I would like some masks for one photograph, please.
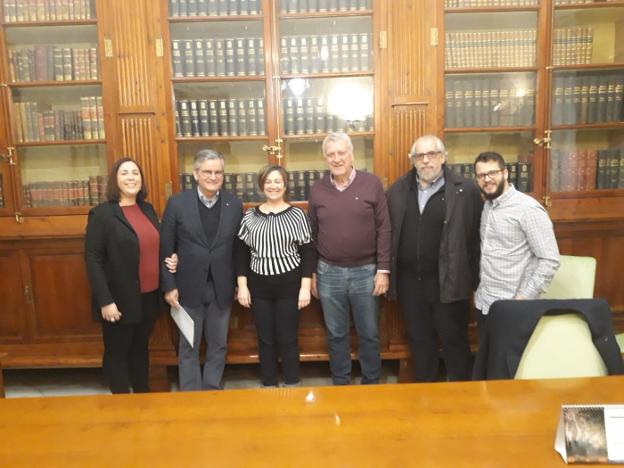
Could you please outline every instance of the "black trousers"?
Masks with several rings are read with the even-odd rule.
[[[258,338],[260,370],[262,385],[278,385],[279,361],[281,357],[282,370],[286,385],[293,385],[300,382],[300,371],[298,337],[298,331],[300,312],[297,307],[299,298],[289,298],[269,299],[254,297],[252,291],[252,307]]]
[[[438,338],[441,345],[446,367],[448,381],[471,380],[471,356],[468,335],[469,305],[467,300],[450,303],[441,303],[439,281],[436,274],[417,276],[398,272],[398,298],[403,312],[412,358],[414,379],[418,382],[436,381],[438,377],[439,349]]]
[[[102,321],[102,328],[104,345],[103,366],[103,371],[112,393],[130,393],[131,388],[135,393],[142,393],[149,392],[149,351],[148,347],[151,334],[154,326],[156,314],[158,309],[159,295],[158,291],[142,294],[142,302],[141,319],[140,323],[127,324],[122,321],[113,323],[106,321]]]

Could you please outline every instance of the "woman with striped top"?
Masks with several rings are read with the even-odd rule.
[[[287,203],[286,196],[287,172],[279,165],[265,167],[259,172],[258,184],[267,200],[257,207],[248,209],[242,221],[238,236],[247,247],[239,260],[237,281],[238,285],[237,299],[241,305],[251,309],[254,316],[258,338],[261,381],[264,386],[278,386],[278,363],[281,358],[285,385],[298,385],[300,378],[298,338],[299,311],[310,303],[311,276],[315,269],[315,250],[311,242],[311,230],[304,211]]]

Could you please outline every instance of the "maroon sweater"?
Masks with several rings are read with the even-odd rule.
[[[308,212],[313,235],[320,258],[334,265],[350,267],[368,264],[376,264],[378,270],[390,270],[391,242],[391,228],[385,195],[380,180],[373,174],[357,171],[355,179],[347,189],[341,192],[333,186],[328,175],[317,181],[310,190]]]

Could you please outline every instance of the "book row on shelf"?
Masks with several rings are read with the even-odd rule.
[[[538,0],[445,0],[445,8],[463,8],[486,7],[511,7],[534,6],[538,6]]]
[[[169,12],[172,17],[183,16],[225,16],[248,15],[256,15],[261,13],[261,0],[169,0]]]
[[[195,100],[176,100],[176,133],[178,137],[223,136],[248,136],[265,135],[265,120],[264,103],[262,99],[199,99]]]
[[[347,120],[331,113],[325,104],[325,100],[321,97],[315,97],[311,98],[288,98],[284,100],[284,135],[297,135],[327,133],[341,130],[347,132],[366,132],[373,131],[373,115],[368,115],[359,120]]]
[[[24,207],[29,208],[70,207],[82,207],[96,205],[106,200],[106,176],[89,176],[89,179],[77,180],[49,181],[33,182],[25,184],[22,188],[22,195]]]
[[[512,163],[506,163],[506,168],[508,171],[508,182],[514,185],[517,190],[524,192],[529,192],[532,190],[531,183],[531,163],[528,161],[519,161]],[[456,163],[447,165],[454,174],[470,180],[474,179],[474,163]],[[520,157],[520,159],[528,159],[528,157]]]
[[[513,67],[531,67],[535,65],[536,41],[536,29],[517,29],[515,30],[461,31],[457,32],[446,32],[445,37],[445,69],[464,68],[490,68]]]
[[[370,0],[282,0],[280,11],[282,13],[292,13],[341,12],[365,10],[370,8]]]
[[[446,126],[450,128],[473,127],[528,126],[532,125],[534,121],[535,97],[535,89],[533,84],[526,85],[520,82],[504,79],[500,76],[492,75],[490,77],[456,78],[447,77],[445,95],[445,114]]]
[[[579,65],[591,63],[593,44],[593,28],[577,26],[579,27],[556,28],[554,32],[553,51],[552,63],[556,66],[561,65]]]
[[[581,73],[573,75],[558,75],[554,77],[553,94],[552,123],[555,125],[580,124],[624,121],[624,74],[616,72],[607,72],[603,71],[599,73]]]
[[[259,202],[263,200],[257,181],[258,172],[248,172],[244,173],[226,173],[224,176],[224,188],[234,194],[243,202]],[[288,171],[288,178],[287,187],[288,199],[291,201],[307,201],[310,188],[316,180],[322,177],[328,171],[316,170],[306,170],[304,171]],[[195,186],[195,181],[192,173],[183,173],[179,175],[180,187],[184,190],[193,189]]]
[[[371,71],[371,35],[367,33],[357,33],[355,34],[336,34],[305,36],[283,36],[280,41],[280,68],[282,73],[286,74],[344,72]]]
[[[91,2],[91,0],[4,0],[3,5],[4,17],[4,21],[8,23],[40,21],[71,20],[82,20],[94,18]]]
[[[559,5],[580,4],[605,3],[612,3],[620,1],[621,0],[555,0],[555,5]]]
[[[82,140],[105,139],[102,98],[98,96],[86,96],[80,98],[80,104],[76,106],[55,106],[51,109],[39,110],[38,102],[18,102],[14,103],[15,126],[17,141],[23,143],[45,141]]]
[[[21,47],[8,50],[10,80],[14,82],[47,81],[88,80],[99,80],[97,47],[64,47],[48,45],[36,45],[26,47]]]
[[[570,151],[562,150],[552,150],[550,158],[550,188],[551,192],[568,191],[585,191],[599,189],[624,189],[624,149],[602,149],[598,150],[592,149]]]
[[[186,77],[240,76],[255,76],[264,74],[264,53],[263,38],[224,38],[222,39],[204,39],[172,40],[172,58],[173,74],[175,78]]]

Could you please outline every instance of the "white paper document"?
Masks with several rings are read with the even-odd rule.
[[[194,321],[181,305],[178,307],[172,306],[170,310],[170,314],[176,324],[183,335],[191,345],[193,348],[194,338]]]

